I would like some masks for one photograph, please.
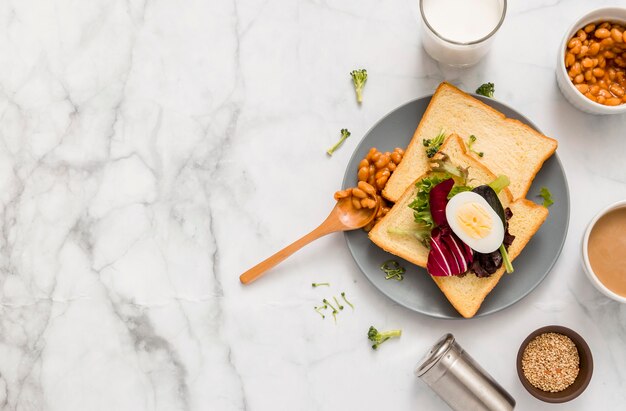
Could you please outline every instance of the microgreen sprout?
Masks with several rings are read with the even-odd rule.
[[[312,283],[312,287],[314,288],[322,286],[330,286],[330,283],[326,282],[323,282],[319,283]]]
[[[333,146],[327,150],[327,154],[330,156],[334,155],[333,154],[343,143],[351,134],[347,129],[341,129],[341,137],[339,141]]]
[[[345,296],[345,292],[341,292],[341,296],[346,303],[347,304],[354,310],[354,306],[350,301],[349,302]]]
[[[473,149],[472,147],[474,143],[475,143],[477,139],[475,135],[470,135],[469,140],[468,138],[467,144],[469,151],[474,153],[480,157],[482,157],[484,156],[484,152],[479,152]]]

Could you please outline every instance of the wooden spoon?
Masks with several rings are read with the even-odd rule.
[[[311,232],[257,265],[247,271],[240,276],[240,280],[243,284],[247,284],[262,276],[265,272],[279,263],[309,243],[323,236],[334,232],[355,230],[363,227],[370,223],[375,217],[381,202],[377,200],[376,208],[370,209],[365,208],[357,209],[353,205],[351,196],[339,200],[329,215],[323,223]]]

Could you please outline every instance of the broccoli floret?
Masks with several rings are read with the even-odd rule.
[[[432,139],[423,139],[423,144],[426,149],[426,153],[428,158],[432,158],[437,152],[443,143],[445,139],[446,135],[445,134],[445,130],[442,129],[438,135]]]
[[[367,80],[367,71],[364,69],[357,69],[350,72],[354,86],[357,98],[357,103],[362,103],[362,92],[365,84]]]
[[[341,137],[339,141],[333,146],[327,150],[327,154],[331,156],[334,152],[336,150],[340,147],[343,143],[351,134],[347,129],[341,129]]]
[[[368,339],[373,342],[372,349],[376,350],[381,344],[391,338],[396,337],[401,337],[401,330],[392,330],[384,332],[380,332],[373,326],[371,326],[368,331]]]
[[[486,97],[493,98],[495,90],[495,86],[494,83],[489,82],[484,84],[483,84],[476,90],[476,94],[482,95]]]

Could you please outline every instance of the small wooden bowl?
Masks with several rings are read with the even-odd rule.
[[[525,389],[532,395],[538,399],[550,403],[560,403],[567,402],[579,396],[587,387],[591,379],[593,372],[593,360],[591,351],[588,345],[585,341],[579,334],[568,328],[556,325],[552,325],[537,329],[528,336],[522,343],[519,349],[517,357],[517,372],[520,380]],[[522,365],[522,356],[527,346],[533,339],[539,335],[550,332],[564,335],[570,338],[574,343],[577,348],[580,358],[579,373],[574,383],[562,391],[554,393],[541,390],[533,386],[526,378],[523,372]]]

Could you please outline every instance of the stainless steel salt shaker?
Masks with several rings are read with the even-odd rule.
[[[417,367],[415,374],[434,390],[454,411],[509,411],[515,408],[515,400],[481,367],[474,360],[455,340],[453,334],[446,334],[434,345]]]

